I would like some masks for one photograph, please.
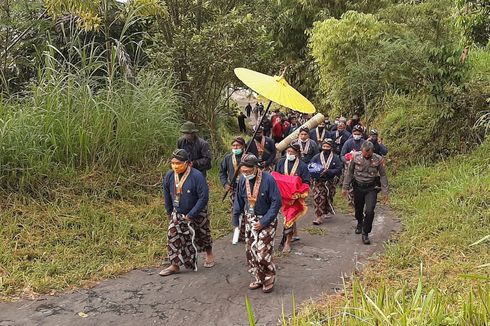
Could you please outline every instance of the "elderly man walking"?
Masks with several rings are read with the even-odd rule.
[[[214,262],[210,224],[206,208],[208,203],[209,191],[205,178],[200,172],[191,166],[188,153],[182,149],[177,149],[172,153],[171,165],[172,169],[166,175],[163,182],[163,187],[166,211],[170,221],[167,236],[167,252],[170,266],[160,272],[160,276],[167,276],[180,272],[180,265],[197,271],[197,256],[199,252],[206,251],[204,267],[214,267]]]

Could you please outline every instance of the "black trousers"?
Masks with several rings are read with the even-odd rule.
[[[240,133],[241,132],[246,132],[246,127],[244,122],[239,122]]]
[[[365,188],[361,188],[354,185],[353,189],[354,191],[354,195],[355,217],[359,223],[363,225],[363,233],[368,235],[371,231],[374,218],[374,211],[376,206],[377,200],[377,192],[373,187]]]

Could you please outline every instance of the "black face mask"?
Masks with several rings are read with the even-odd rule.
[[[262,136],[256,136],[255,138],[259,143],[262,139]]]
[[[359,119],[351,119],[351,120],[353,124],[353,125],[357,125],[359,123]]]
[[[328,155],[330,154],[331,150],[331,149],[326,150],[328,149],[322,149],[323,153],[324,153]]]

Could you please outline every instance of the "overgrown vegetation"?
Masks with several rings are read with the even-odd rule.
[[[327,297],[324,304],[306,306],[300,317],[288,321],[293,325],[361,325],[370,324],[393,325],[486,325],[490,320],[490,273],[488,266],[490,255],[487,236],[490,232],[490,142],[488,141],[470,155],[461,155],[433,166],[414,166],[398,174],[393,180],[393,206],[400,212],[405,229],[392,242],[386,245],[386,253],[370,263],[357,280],[347,286],[342,296]]]

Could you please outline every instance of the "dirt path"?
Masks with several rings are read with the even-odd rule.
[[[249,296],[255,310],[259,325],[274,325],[280,317],[283,304],[287,312],[291,312],[291,300],[293,295],[298,303],[325,293],[332,293],[342,287],[342,275],[348,275],[362,266],[371,255],[382,250],[382,244],[398,226],[390,211],[381,207],[378,211],[372,236],[373,244],[369,246],[363,245],[359,235],[354,234],[355,220],[350,216],[338,214],[320,227],[312,227],[312,209],[299,224],[301,240],[294,245],[293,252],[286,256],[277,256],[275,260],[278,268],[277,284],[273,293],[264,295],[261,291],[251,291],[247,289],[250,278],[246,269],[243,243],[231,245],[229,236],[217,241],[215,245],[217,264],[213,269],[200,268],[198,272],[191,271],[164,278],[157,275],[159,268],[133,271],[119,278],[105,281],[91,289],[81,289],[69,294],[58,296],[44,296],[36,300],[0,304],[0,325],[137,325],[247,325],[247,316],[245,306],[245,295]],[[80,317],[79,312],[85,313],[88,317]]]
[[[216,266],[211,269],[200,268],[198,272],[189,271],[165,278],[158,276],[159,268],[136,270],[116,279],[107,280],[91,289],[81,289],[59,296],[44,296],[36,300],[0,304],[0,326],[13,325],[175,325],[248,325],[244,296],[249,296],[255,311],[258,325],[276,325],[283,309],[290,315],[293,295],[297,303],[316,298],[323,293],[333,293],[342,287],[342,277],[360,269],[370,256],[383,250],[382,245],[399,226],[392,213],[381,206],[377,212],[371,246],[362,245],[360,235],[354,234],[355,221],[351,215],[338,214],[319,227],[312,226],[312,208],[299,224],[301,240],[294,245],[293,250],[289,255],[277,255],[275,261],[278,271],[276,287],[272,294],[263,294],[260,290],[252,291],[247,289],[251,278],[247,272],[243,243],[231,245],[231,235],[216,242],[214,248],[217,260]],[[243,91],[233,99],[243,107],[248,101]],[[282,230],[280,225],[275,245],[279,243]]]

